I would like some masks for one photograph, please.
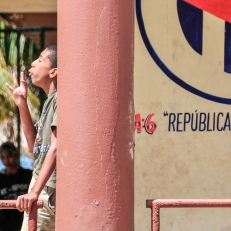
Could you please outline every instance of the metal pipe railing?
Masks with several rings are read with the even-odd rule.
[[[203,208],[212,207],[216,208],[221,207],[231,207],[231,199],[158,199],[154,200],[147,200],[146,203],[146,207],[151,209],[152,211],[152,231],[159,231],[160,225],[160,214],[159,212],[160,208]]]
[[[31,211],[29,214],[28,227],[28,231],[36,231],[37,229],[37,215],[38,209],[43,207],[43,201],[39,200],[34,202],[33,202],[32,206]],[[0,200],[0,209],[16,209],[16,200]]]

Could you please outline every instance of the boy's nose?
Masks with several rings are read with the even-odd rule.
[[[31,63],[31,67],[34,67],[34,62],[36,61],[34,61]]]
[[[35,67],[36,61],[38,60],[34,60],[31,64],[31,67]]]

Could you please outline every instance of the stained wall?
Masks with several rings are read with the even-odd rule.
[[[217,13],[215,1],[210,2],[210,11],[204,10],[198,6],[196,1],[191,1],[191,5],[183,1],[171,0],[136,0],[135,42],[135,112],[136,116],[135,135],[135,231],[149,231],[151,226],[151,210],[145,208],[145,199],[168,198],[230,198],[231,194],[230,174],[231,156],[230,114],[231,94],[230,87],[231,83],[230,66],[230,25],[227,21],[229,12],[225,17],[223,12],[228,12],[228,6],[224,4],[222,17]],[[215,209],[161,209],[161,231],[200,231],[204,230],[215,231],[226,231],[231,230],[231,220],[230,215],[231,209],[219,208]]]

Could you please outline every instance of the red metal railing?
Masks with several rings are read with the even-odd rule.
[[[152,231],[159,231],[160,224],[159,213],[160,208],[187,208],[191,207],[191,208],[220,207],[231,207],[231,199],[158,199],[154,200],[147,200],[146,202],[146,206],[147,208],[151,208],[152,212]]]
[[[37,229],[37,211],[38,209],[43,207],[43,202],[39,200],[40,201],[35,201],[32,205],[31,211],[29,215],[28,227],[28,231],[36,231]],[[0,209],[16,209],[16,200],[0,200]]]

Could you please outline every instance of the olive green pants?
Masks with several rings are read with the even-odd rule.
[[[37,229],[37,231],[55,231],[55,214],[56,194],[56,189],[51,187],[45,186],[41,193],[38,199],[43,201],[43,208],[38,210]],[[28,231],[28,221],[29,217],[27,213],[24,212],[24,217],[22,226],[21,231]],[[35,182],[35,178],[33,176],[28,191],[29,193],[32,187],[33,187]]]

